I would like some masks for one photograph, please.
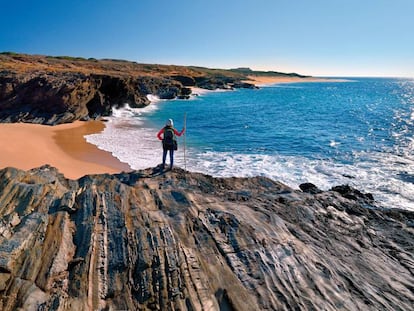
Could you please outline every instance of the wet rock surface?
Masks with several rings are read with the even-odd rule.
[[[27,172],[11,168],[0,170],[0,310],[165,310],[411,310],[414,303],[414,212],[399,210],[377,210],[370,197],[344,186],[335,190],[302,192],[265,178],[216,178],[179,169],[163,172],[157,168],[114,175],[100,175],[86,176],[78,180],[67,180],[53,167],[45,166]]]

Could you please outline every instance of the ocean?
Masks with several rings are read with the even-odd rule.
[[[364,192],[370,192],[381,207],[414,210],[414,79],[368,78],[345,78],[347,82],[312,82],[270,85],[255,89],[239,89],[232,91],[202,92],[188,100],[162,100],[152,97],[152,104],[143,109],[133,109],[127,106],[114,112],[108,119],[105,130],[101,133],[86,136],[87,141],[112,154],[135,169],[153,167],[161,163],[162,149],[156,135],[168,118],[173,118],[175,127],[179,130],[183,127],[186,114],[187,135],[179,138],[179,149],[176,153],[175,164],[183,168],[216,176],[266,176],[297,189],[300,183],[311,182],[324,191],[336,185],[348,184]]]

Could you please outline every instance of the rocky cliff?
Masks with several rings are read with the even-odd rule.
[[[294,190],[280,183],[264,178],[215,178],[178,169],[164,173],[155,168],[123,174],[86,176],[78,180],[67,180],[52,167],[45,166],[28,172],[10,168],[0,170],[0,310],[196,310],[411,310],[414,303],[414,213],[400,210],[379,210],[374,208],[372,197],[346,186],[337,187],[329,191],[321,191],[312,185],[301,185],[302,190]]]
[[[152,94],[164,99],[187,98],[191,93],[191,87],[199,87],[208,89],[227,88],[254,88],[252,84],[241,82],[246,78],[245,74],[228,70],[218,70],[196,67],[187,67],[181,66],[140,64],[133,62],[114,60],[102,60],[67,57],[58,57],[38,56],[9,53],[1,53],[0,58],[0,122],[27,122],[54,125],[103,116],[107,116],[111,114],[112,107],[118,107],[128,104],[132,107],[143,107],[150,103],[146,95]]]

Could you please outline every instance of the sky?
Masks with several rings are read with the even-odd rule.
[[[249,67],[255,70],[268,70],[317,76],[361,76],[414,77],[414,0],[97,0],[43,1],[13,0],[0,0],[0,52],[13,52],[42,55],[121,59],[143,63],[203,66],[213,68],[226,68]]]

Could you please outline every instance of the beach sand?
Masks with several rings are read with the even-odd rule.
[[[88,174],[111,173],[118,173],[124,171],[132,171],[128,164],[121,162],[110,153],[99,149],[85,140],[84,135],[101,132],[105,126],[103,122],[97,121],[91,121],[85,122],[77,121],[73,123],[54,126],[49,126],[34,124],[19,123],[7,124],[0,124],[0,168],[9,167],[14,167],[25,170],[35,168],[47,164],[55,167],[68,178],[72,179],[76,179]]]
[[[315,77],[307,77],[303,78],[297,77],[290,77],[260,76],[251,75],[247,77],[249,78],[244,82],[252,83],[258,86],[277,84],[284,83],[307,82],[343,82],[346,80],[340,79],[319,78]]]

